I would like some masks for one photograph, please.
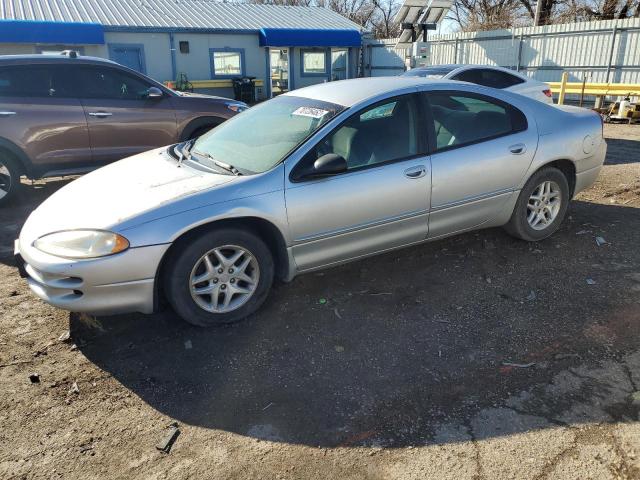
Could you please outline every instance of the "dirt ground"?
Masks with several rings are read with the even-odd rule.
[[[297,278],[290,284],[278,285],[262,310],[247,321],[230,327],[205,330],[187,326],[168,311],[152,316],[137,315],[91,318],[57,310],[37,300],[17,273],[12,257],[12,242],[31,209],[68,180],[47,181],[27,188],[25,205],[0,211],[0,478],[299,479],[640,479],[640,125],[605,127],[609,145],[608,161],[596,185],[576,198],[559,233],[538,245],[516,241],[498,229],[470,233]],[[176,421],[180,432],[169,454],[155,448]],[[70,330],[72,339],[59,338]]]

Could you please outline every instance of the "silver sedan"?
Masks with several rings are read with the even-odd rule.
[[[406,77],[348,80],[303,88],[251,108],[196,140],[136,155],[82,177],[55,193],[30,215],[14,247],[33,292],[48,303],[67,310],[103,314],[137,311],[151,314],[165,297],[180,317],[196,325],[206,326],[236,321],[255,311],[265,300],[275,277],[288,282],[298,274],[479,228],[502,226],[515,237],[528,241],[542,240],[558,230],[573,196],[594,182],[605,159],[606,147],[599,115],[584,109],[551,106],[518,95],[466,83]]]

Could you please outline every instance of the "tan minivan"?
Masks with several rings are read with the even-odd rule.
[[[36,55],[0,56],[0,206],[14,197],[20,186],[20,177],[24,175],[30,179],[84,173],[111,162],[148,150],[199,136],[247,107],[244,103],[225,98],[176,92],[137,72],[105,59],[78,56],[75,52],[65,52],[61,55]]]

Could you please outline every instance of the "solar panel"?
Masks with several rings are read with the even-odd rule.
[[[409,48],[415,39],[420,38],[423,32],[423,24],[436,24],[442,21],[446,16],[453,4],[453,0],[405,0],[394,18],[395,22],[402,24],[403,28],[395,48]]]

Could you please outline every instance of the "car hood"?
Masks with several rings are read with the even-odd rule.
[[[217,96],[198,93],[186,92],[177,92],[180,97],[186,98],[209,99],[218,100],[231,101],[233,101],[228,98]]]
[[[117,225],[150,210],[155,209],[183,198],[233,181],[241,177],[200,171],[186,165],[178,166],[177,161],[168,154],[165,147],[134,156],[106,166],[74,181],[59,190],[42,203],[29,217],[20,235],[21,241],[25,240],[30,243],[37,238],[50,232],[72,229],[116,229]]]

